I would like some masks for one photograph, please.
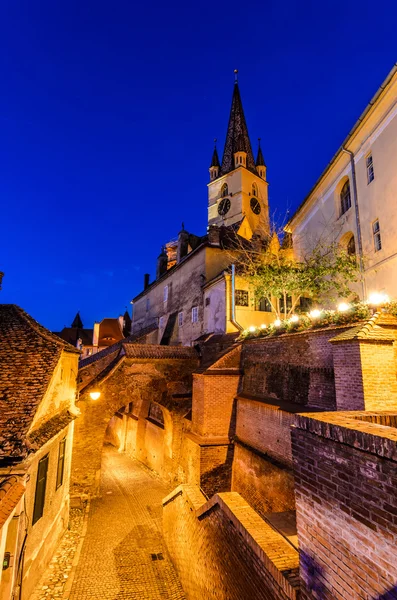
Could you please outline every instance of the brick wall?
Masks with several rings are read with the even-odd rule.
[[[319,415],[299,416],[292,432],[293,453],[296,485],[297,522],[301,556],[300,572],[303,583],[303,599],[356,600],[363,598],[380,599],[397,598],[397,431],[393,428],[362,420],[357,413],[323,413]],[[378,418],[384,422],[393,415],[382,415]],[[373,419],[377,415],[368,415]]]
[[[234,400],[237,393],[240,376],[236,374],[223,373],[217,374],[208,371],[201,374],[194,374],[193,379],[192,429],[193,432],[203,436],[215,436],[226,437],[234,434],[235,419],[233,414]]]
[[[186,594],[189,600],[285,600],[298,598],[298,582],[297,577],[298,553],[286,540],[263,521],[236,492],[217,495],[207,502],[196,486],[180,486],[163,501],[163,524],[166,543]]]
[[[291,423],[294,423],[294,414],[285,410],[281,410],[279,404],[272,404],[240,396],[239,395],[237,405],[237,413],[236,436],[240,440],[286,465],[292,467],[292,456],[290,432]]]
[[[333,348],[329,342],[335,335],[344,331],[346,327],[336,327],[291,334],[285,334],[281,336],[248,341],[244,343],[242,353],[242,366],[244,373],[243,394],[264,397],[272,397],[280,400],[305,406],[319,407],[325,410],[333,410],[336,406],[333,361]]]
[[[292,470],[274,462],[268,458],[237,442],[235,443],[231,490],[239,493],[258,513],[263,515],[269,512],[279,512],[295,510],[294,481]]]

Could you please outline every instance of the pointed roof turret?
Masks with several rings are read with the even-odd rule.
[[[83,329],[83,324],[80,316],[79,311],[78,311],[73,321],[71,326],[72,328],[76,328]]]
[[[211,162],[210,168],[213,167],[220,167],[219,155],[218,157],[218,155],[216,146],[215,145],[214,149]]]
[[[266,166],[260,143],[261,139],[262,138],[258,138],[258,151],[256,161],[256,166]]]
[[[257,174],[255,163],[250,141],[242,104],[238,83],[236,75],[233,93],[231,110],[230,114],[228,127],[221,168],[220,175],[224,175],[234,170],[235,166],[234,161],[234,153],[238,151],[246,152],[247,156],[246,165],[247,169]]]

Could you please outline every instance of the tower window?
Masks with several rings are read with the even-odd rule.
[[[255,182],[252,186],[252,196],[257,197],[258,195],[258,190],[256,185]]]
[[[221,191],[221,197],[225,197],[228,196],[229,192],[228,191],[228,186],[225,182],[222,186]]]
[[[183,324],[183,311],[182,311],[178,313],[178,325],[180,328]]]
[[[371,153],[367,155],[366,159],[367,179],[367,184],[371,183],[374,179],[374,170],[372,153]]]
[[[373,232],[374,245],[375,251],[376,252],[382,249],[381,236],[379,223],[378,219],[373,222],[372,226]]]
[[[163,299],[164,303],[167,302],[168,298],[168,286],[167,284],[164,288],[163,293]]]
[[[340,195],[341,209],[341,215],[343,215],[351,206],[350,181],[346,181],[342,188]]]

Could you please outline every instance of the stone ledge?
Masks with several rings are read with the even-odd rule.
[[[189,431],[190,432],[185,432],[185,437],[196,443],[201,446],[222,446],[229,445],[233,443],[232,439],[228,437],[222,437],[202,436],[193,432]]]
[[[360,416],[371,415],[382,415],[389,416],[397,413],[389,410],[383,411],[360,412],[354,411],[300,414],[296,416],[295,423],[291,427],[304,430],[314,435],[322,437],[392,460],[397,461],[397,429],[392,427],[366,421],[360,421]]]

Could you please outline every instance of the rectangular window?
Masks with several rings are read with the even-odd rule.
[[[178,313],[178,325],[180,328],[183,324],[183,313],[182,311]]]
[[[272,312],[272,308],[271,304],[267,298],[263,298],[258,302],[258,306],[257,310],[259,311],[268,312]]]
[[[292,308],[292,297],[290,296],[286,296],[286,307],[284,304],[284,297],[280,298],[279,301],[279,309],[280,313],[284,314],[286,311],[287,315],[288,313]]]
[[[59,446],[58,461],[57,469],[56,488],[57,490],[63,483],[64,468],[65,458],[65,454],[66,438],[65,438],[60,442]]]
[[[146,299],[146,311],[148,312],[150,308],[150,299],[148,296]]]
[[[308,312],[311,310],[313,302],[311,298],[303,297],[301,297],[299,301],[299,307],[302,313],[303,312]]]
[[[198,322],[198,307],[196,306],[192,308],[192,323],[194,323]]]
[[[237,290],[236,288],[235,293],[235,302],[236,306],[244,306],[248,307],[249,305],[249,295],[248,291],[244,290]]]
[[[367,179],[367,184],[371,183],[374,179],[374,173],[373,158],[371,152],[366,158]]]
[[[164,288],[163,293],[163,301],[166,302],[167,302],[168,298],[168,286],[167,284]]]
[[[159,327],[162,328],[164,327],[165,318],[163,315],[161,318],[160,316],[159,323]]]
[[[36,486],[34,506],[32,524],[33,525],[42,517],[44,509],[47,477],[49,455],[48,454],[41,459],[38,466],[38,470]]]
[[[375,252],[379,251],[382,247],[380,230],[379,221],[378,219],[374,221],[372,226],[373,230],[373,235]]]

